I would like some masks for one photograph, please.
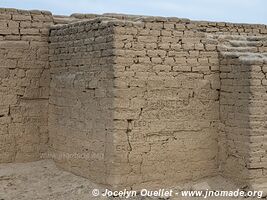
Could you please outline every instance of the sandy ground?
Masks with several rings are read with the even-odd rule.
[[[114,199],[112,200],[125,199],[123,198],[106,197],[102,196],[94,197],[92,194],[93,189],[100,189],[101,192],[104,189],[86,179],[61,170],[56,167],[53,161],[49,160],[43,160],[37,162],[9,164],[0,164],[0,200],[92,200],[96,199],[103,200],[107,200]],[[201,197],[180,197],[160,198],[152,197],[154,198],[137,196],[129,198],[135,200],[164,199],[177,200],[204,200],[205,198]],[[226,180],[218,178],[208,180],[209,185],[221,185],[215,189],[220,189],[220,187],[224,187],[224,189],[230,189],[234,187]],[[205,199],[210,200],[222,200],[235,199],[237,198],[214,197]],[[245,199],[249,200],[249,198]]]

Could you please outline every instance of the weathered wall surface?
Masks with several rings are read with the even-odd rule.
[[[220,40],[210,37],[214,32],[219,35],[241,35],[245,37],[251,35],[260,35],[266,33],[266,27],[261,25],[230,24],[224,23],[194,22],[187,20],[167,18],[142,18],[139,22],[120,24],[115,29],[115,96],[115,102],[121,102],[120,108],[115,108],[114,118],[122,123],[114,128],[119,130],[114,132],[116,152],[123,157],[118,158],[118,165],[124,169],[118,172],[116,176],[121,177],[119,185],[133,187],[142,187],[142,182],[145,186],[170,185],[183,181],[194,180],[219,173],[239,181],[248,184],[252,178],[266,181],[264,167],[266,151],[265,146],[266,130],[262,116],[263,109],[257,114],[262,117],[254,117],[251,113],[236,115],[231,115],[236,107],[225,109],[222,102],[220,107],[221,96],[225,95],[224,91],[220,92],[220,83],[227,84],[229,80],[224,80],[224,70],[231,68],[232,60],[227,57],[222,63],[218,50],[225,47]],[[255,104],[257,98],[253,95],[254,101],[249,97],[245,83],[247,81],[245,75],[239,76],[238,69],[243,70],[241,66],[234,71],[236,79],[235,83],[240,92],[235,93],[237,98],[238,94],[243,101],[238,100],[238,110],[242,109],[241,103],[251,102],[246,109],[251,110],[260,105],[266,107],[266,102],[261,100]],[[266,52],[266,44],[253,41],[246,47],[241,47],[241,51],[256,52]],[[256,139],[250,136],[242,137],[247,133],[241,131],[242,126],[237,125],[233,130],[228,123],[235,123],[248,126],[247,131],[255,131],[255,123],[261,127]],[[254,87],[255,82],[260,83],[264,77],[263,71],[260,75],[256,81],[250,71],[246,74],[253,77],[249,86],[253,94],[257,92],[264,96],[264,85],[261,85],[261,89]],[[244,159],[257,160],[252,162],[259,167],[250,167],[239,161]],[[232,100],[233,96],[229,95],[226,101]],[[237,150],[238,158],[233,152]],[[220,112],[223,119],[219,119]],[[228,116],[226,121],[224,115]],[[230,47],[227,51],[232,51]],[[236,65],[241,65],[235,61]],[[251,37],[252,40],[257,38]]]
[[[205,34],[186,28],[188,20],[148,18],[136,23],[127,23],[115,27],[115,87],[115,102],[120,102],[120,106],[115,108],[114,119],[120,122],[120,126],[114,126],[118,130],[114,132],[116,151],[118,155],[123,155],[117,160],[117,164],[125,170],[119,170],[117,175],[121,177],[120,185],[138,188],[146,186],[154,187],[162,185],[173,185],[178,182],[185,182],[191,180],[196,180],[202,177],[215,175],[218,171],[217,162],[217,156],[218,148],[216,127],[219,120],[219,88],[220,88],[218,59],[217,54],[213,52],[216,46],[211,44],[206,48],[205,43]]]
[[[266,124],[266,69],[267,57],[261,52],[266,52],[267,48],[267,37],[251,36],[246,37],[242,36],[230,36],[220,38],[228,42],[228,44],[220,45],[221,53],[220,70],[221,86],[220,109],[221,121],[225,126],[224,134],[225,146],[225,158],[222,159],[223,174],[229,177],[239,183],[248,183],[254,185],[254,188],[260,190],[260,185],[266,182],[266,169],[267,165],[266,160],[266,135],[267,131]]]
[[[241,184],[255,185],[261,187],[266,181],[266,157],[267,153],[266,124],[266,51],[266,25],[255,25],[192,21],[185,19],[106,14],[102,16],[89,14],[74,14],[70,17],[62,16],[52,16],[51,13],[38,11],[21,11],[13,9],[0,9],[0,16],[0,142],[1,146],[0,162],[29,161],[39,159],[40,155],[54,159],[59,166],[74,173],[87,177],[96,182],[115,188],[131,188],[138,189],[144,187],[170,186],[182,182],[196,180],[203,177],[222,174]],[[54,24],[67,24],[55,26],[48,28]],[[251,59],[251,52],[256,59]]]
[[[112,29],[99,20],[93,20],[87,22],[55,27],[51,31],[50,42],[50,69],[51,77],[49,107],[49,134],[51,149],[50,155],[52,156],[58,165],[76,174],[84,176],[98,183],[107,185],[113,180],[109,180],[109,170],[113,167],[110,161],[113,142],[112,136],[113,126],[113,103],[114,99],[113,90],[113,38]]]
[[[40,153],[45,152],[47,148],[48,135],[47,126],[47,116],[49,88],[48,46],[48,37],[49,31],[48,27],[53,21],[51,13],[38,11],[20,11],[13,9],[0,9],[0,162],[19,162],[30,161],[40,159]]]

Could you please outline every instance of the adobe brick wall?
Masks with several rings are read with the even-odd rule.
[[[40,159],[40,153],[47,151],[48,136],[47,121],[47,115],[50,77],[49,73],[48,52],[48,37],[49,31],[48,27],[53,24],[52,13],[43,11],[24,11],[13,9],[0,9],[0,101],[0,162],[19,162],[30,161]]]
[[[228,41],[228,44],[219,46],[221,51],[220,72],[221,84],[220,109],[221,121],[224,125],[224,134],[220,135],[224,137],[225,145],[225,157],[221,160],[222,164],[223,174],[240,183],[244,183],[248,182],[257,189],[261,189],[260,185],[266,183],[266,168],[267,164],[266,159],[266,111],[266,65],[267,57],[261,52],[266,52],[266,37],[259,37],[251,36],[247,37],[241,36],[229,36],[225,38],[221,36],[222,44]]]
[[[107,132],[113,136],[108,138],[111,143],[108,147],[111,156],[103,160],[110,160],[105,180],[98,178],[93,180],[113,187],[128,188],[157,187],[163,184],[169,186],[179,182],[186,182],[213,175],[222,174],[231,178],[240,184],[247,184],[252,181],[255,170],[243,163],[244,159],[253,159],[248,144],[252,138],[240,136],[234,131],[242,127],[228,128],[228,121],[233,122],[231,115],[233,108],[225,109],[224,102],[225,90],[221,91],[221,82],[224,87],[228,80],[224,80],[224,68],[231,66],[231,58],[222,58],[220,51],[227,50],[218,35],[241,35],[245,37],[252,35],[261,35],[266,33],[266,27],[262,25],[233,24],[204,22],[193,22],[185,19],[144,17],[138,18],[130,17],[126,21],[119,15],[107,15],[121,20],[102,19],[101,26],[107,26],[112,37],[111,42],[112,56],[110,62],[113,75],[109,76],[110,86],[107,91],[113,94],[111,104],[113,121],[110,122],[112,129]],[[72,164],[61,163],[74,172],[90,178],[94,174],[91,169],[87,172],[81,165],[73,169]],[[257,171],[256,179],[262,181],[265,173],[264,162],[260,162],[260,167]],[[77,35],[84,33],[83,22],[79,30],[79,24],[76,25],[72,39],[77,40]],[[258,52],[266,52],[266,43],[262,42],[252,48]],[[82,55],[86,55],[82,46],[85,45],[86,38],[73,43],[78,45]],[[261,149],[259,153],[261,159],[266,153],[262,146],[256,146]],[[245,124],[250,124],[248,113],[243,119]],[[237,82],[242,82],[245,77],[239,77],[236,71]],[[91,18],[91,15],[74,15],[81,18]],[[240,141],[241,147],[231,145],[236,141]],[[81,88],[85,88],[86,77],[82,77],[83,84]],[[67,53],[63,50],[64,59],[70,58]],[[88,27],[87,34],[92,35],[91,31]],[[87,22],[86,28],[94,21]],[[243,102],[237,99],[237,105]],[[242,159],[236,159],[236,153]],[[61,115],[60,120],[66,124]],[[265,138],[263,131],[261,139]],[[85,62],[88,67],[92,64]],[[248,91],[244,85],[243,90]],[[70,93],[71,96],[80,97]],[[99,34],[96,30],[93,34]],[[98,52],[98,48],[92,52]],[[244,49],[250,52],[251,49]],[[245,149],[245,153],[241,150]]]
[[[121,139],[126,132],[127,138],[122,139],[116,149],[119,156],[122,149],[125,153],[125,158],[120,161],[129,168],[127,172],[121,174],[121,184],[133,187],[143,187],[142,182],[146,187],[149,181],[149,186],[171,185],[180,182],[191,180],[220,173],[229,177],[240,184],[252,184],[256,179],[262,183],[266,180],[266,129],[263,115],[266,105],[265,99],[266,91],[264,84],[265,74],[261,66],[257,68],[259,75],[255,78],[252,70],[248,70],[247,77],[238,73],[239,66],[234,73],[237,78],[234,83],[246,93],[234,91],[240,98],[236,99],[236,105],[242,104],[242,98],[247,98],[249,105],[241,107],[224,110],[223,103],[218,104],[226,91],[221,91],[220,83],[224,85],[228,80],[224,80],[221,70],[226,65],[231,68],[231,56],[236,53],[230,47],[226,50],[220,38],[214,39],[210,37],[214,31],[218,35],[240,35],[245,38],[249,36],[251,41],[248,48],[242,46],[239,50],[245,53],[261,53],[266,52],[266,37],[257,42],[259,35],[263,36],[266,32],[266,26],[252,25],[200,22],[191,22],[186,20],[171,18],[142,18],[140,23],[122,23],[115,28],[116,63],[115,68],[115,75],[118,82],[120,102],[125,102],[116,112],[115,119],[123,120],[127,119],[129,125],[120,131],[116,131],[114,135]],[[223,60],[219,51],[228,51],[229,56]],[[246,110],[254,109],[257,115],[242,110],[242,108]],[[243,130],[239,123],[245,124],[248,128]],[[248,131],[256,133],[244,137]],[[221,116],[226,115],[226,119],[219,117],[218,112]],[[236,123],[235,125],[229,127],[229,123]],[[254,93],[258,93],[259,97],[255,97]],[[232,98],[229,94],[227,101]],[[238,62],[237,65],[246,66]],[[267,61],[262,58],[262,63]],[[242,114],[243,119],[239,120]],[[234,111],[235,115],[231,115]]]
[[[113,62],[113,38],[112,29],[100,20],[96,19],[88,22],[83,22],[55,27],[51,28],[50,42],[50,69],[51,77],[49,107],[49,135],[51,147],[51,152],[55,157],[55,161],[62,167],[74,173],[87,177],[96,182],[104,184],[109,184],[109,172],[113,165],[111,162],[112,153],[110,150],[113,144],[114,108],[113,79],[114,75]]]
[[[199,32],[189,31],[184,34],[186,20],[172,19],[147,18],[138,23],[121,24],[115,27],[115,78],[115,93],[117,97],[114,101],[121,105],[115,110],[114,119],[121,122],[114,134],[118,140],[115,144],[117,155],[125,155],[116,162],[121,164],[125,170],[117,174],[120,179],[120,185],[137,188],[148,187],[160,187],[160,185],[174,185],[178,182],[186,182],[208,176],[212,176],[218,173],[217,160],[218,147],[217,138],[217,125],[219,121],[219,90],[220,86],[218,62],[215,57],[203,56],[209,51],[205,50],[203,42],[205,35]]]
[[[266,73],[267,29],[266,25],[237,24],[220,22],[191,21],[187,19],[156,17],[132,16],[113,14],[96,15],[90,14],[74,14],[70,16],[54,16],[46,12],[3,9],[0,17],[11,16],[3,20],[4,26],[0,28],[0,40],[1,58],[6,67],[1,67],[1,87],[3,107],[1,117],[1,143],[4,144],[0,162],[28,161],[40,159],[40,154],[50,156],[62,168],[112,188],[153,188],[173,185],[219,174],[228,177],[241,185],[246,185],[266,189],[266,144]],[[18,22],[18,33],[8,32],[13,22]],[[21,21],[17,21],[17,12]]]

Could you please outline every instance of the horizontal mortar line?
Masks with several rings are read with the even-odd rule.
[[[38,101],[49,100],[49,98],[19,98],[22,100],[37,100]]]

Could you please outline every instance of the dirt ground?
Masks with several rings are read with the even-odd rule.
[[[96,199],[103,200],[108,200],[112,199],[117,200],[126,198],[112,197],[106,197],[102,196],[94,197],[92,194],[93,189],[100,189],[101,192],[104,189],[86,179],[61,170],[56,167],[53,161],[49,160],[43,160],[37,162],[9,164],[0,164],[0,200],[92,200]],[[197,184],[191,187],[200,188],[206,184],[216,186],[215,189],[219,189],[223,188],[224,190],[233,189],[234,186],[228,181],[217,176],[216,178]],[[127,199],[140,200],[159,199],[182,200],[201,200],[205,199],[212,200],[225,200],[232,199],[234,198],[216,197],[211,198],[195,197],[171,197],[167,198],[149,197],[144,197],[138,196],[129,198]],[[248,200],[252,198],[245,198]]]

